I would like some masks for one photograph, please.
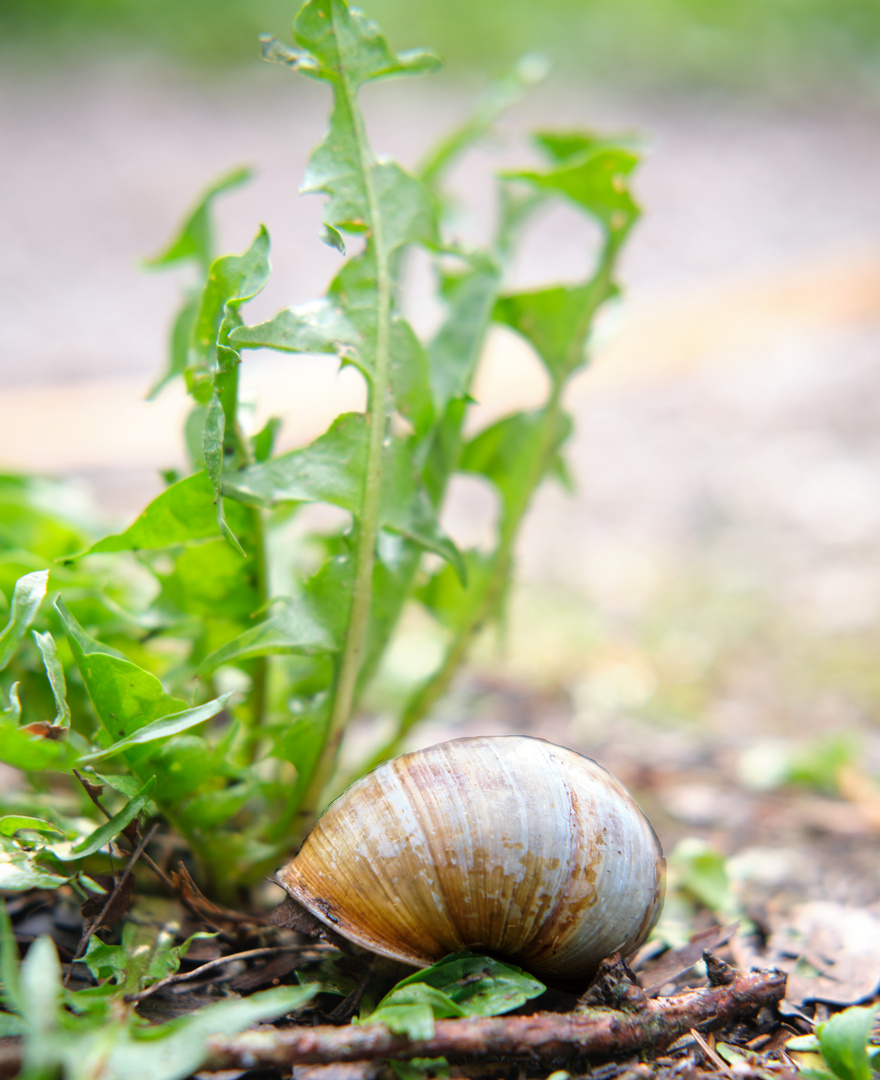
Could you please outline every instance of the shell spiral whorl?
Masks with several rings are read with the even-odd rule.
[[[340,935],[378,954],[422,968],[459,949],[470,948],[510,960],[550,982],[586,981],[606,955],[631,953],[644,941],[656,921],[662,901],[664,861],[655,832],[622,785],[593,760],[535,737],[508,736],[458,739],[390,760],[356,782],[328,808],[309,834],[295,859],[278,873],[278,880],[294,899]]]

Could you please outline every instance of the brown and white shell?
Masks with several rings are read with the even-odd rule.
[[[345,938],[377,954],[421,968],[465,947],[508,959],[545,980],[565,982],[588,980],[602,959],[614,953],[630,954],[643,942],[660,915],[665,863],[653,829],[623,786],[592,759],[537,738],[510,736],[456,739],[388,761],[352,785],[317,821],[294,860],[278,873],[278,881],[298,903]]]

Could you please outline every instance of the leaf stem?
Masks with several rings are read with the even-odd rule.
[[[265,511],[256,506],[251,508],[253,539],[253,555],[255,567],[254,583],[258,598],[257,609],[262,610],[268,602],[270,595],[270,586],[266,542]],[[260,656],[254,660],[251,695],[251,718],[252,724],[251,753],[252,761],[255,756],[265,718],[267,705],[269,662],[267,656]],[[237,452],[244,466],[253,465],[255,460],[250,444],[241,429],[237,414],[238,398],[238,380],[236,386],[234,437]]]
[[[334,771],[342,738],[353,708],[369,617],[381,495],[382,461],[388,414],[388,389],[390,362],[390,328],[392,297],[392,272],[390,255],[385,246],[378,198],[373,181],[372,158],[360,109],[345,67],[340,70],[340,92],[345,93],[352,119],[370,218],[369,244],[375,261],[377,293],[377,322],[374,365],[370,384],[367,416],[368,448],[362,507],[357,529],[354,588],[344,647],[338,665],[329,720],[323,745],[299,810],[299,820],[307,828],[320,808],[323,794]]]

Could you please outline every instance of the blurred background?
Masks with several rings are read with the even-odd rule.
[[[435,46],[448,62],[440,76],[369,89],[367,103],[375,147],[413,165],[433,139],[466,114],[471,96],[525,52],[539,52],[553,63],[548,78],[500,124],[496,139],[463,162],[454,177],[464,235],[478,235],[491,207],[487,169],[524,159],[523,134],[539,126],[638,132],[647,155],[636,185],[645,211],[624,263],[625,302],[604,324],[594,367],[576,382],[569,402],[578,425],[569,454],[578,491],[544,490],[522,537],[517,587],[502,636],[486,637],[468,674],[419,739],[434,742],[466,715],[466,730],[535,732],[593,753],[639,789],[666,843],[692,834],[739,860],[731,871],[752,887],[868,899],[877,894],[876,836],[880,825],[880,143],[880,5],[874,0],[375,0],[366,5],[396,47]],[[181,463],[183,399],[171,390],[149,405],[142,398],[163,361],[180,279],[143,273],[138,260],[158,250],[206,183],[239,163],[256,167],[256,181],[218,203],[224,252],[244,250],[262,220],[273,238],[274,279],[248,311],[249,322],[321,293],[339,258],[317,241],[320,201],[295,195],[307,156],[324,129],[326,92],[258,61],[258,32],[287,37],[294,8],[284,0],[4,0],[0,4],[0,238],[0,467],[67,476],[110,525],[132,516],[161,486],[159,469]],[[285,416],[285,445],[296,445],[321,431],[336,411],[357,405],[359,389],[324,361],[260,358],[252,366],[254,395]],[[478,394],[484,420],[540,399],[541,371],[524,345],[501,333],[489,342]],[[518,286],[582,273],[588,247],[563,210],[542,216],[513,272]],[[447,524],[457,539],[476,543],[493,522],[487,492],[463,483],[456,488]],[[434,662],[432,628],[415,620],[388,667],[385,694]]]

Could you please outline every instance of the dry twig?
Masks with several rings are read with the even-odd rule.
[[[208,1069],[271,1067],[285,1068],[295,1064],[345,1062],[388,1057],[445,1057],[478,1059],[521,1059],[553,1062],[571,1059],[624,1056],[639,1051],[659,1051],[693,1028],[712,1029],[781,999],[785,992],[785,974],[776,971],[737,973],[731,982],[653,1000],[645,998],[630,1003],[625,1010],[598,1008],[579,1014],[538,1013],[530,1016],[438,1020],[433,1038],[415,1041],[393,1033],[383,1024],[337,1027],[326,1026],[252,1030],[233,1037],[215,1036],[209,1040]]]
[[[84,955],[90,938],[101,925],[116,898],[153,835],[158,827],[158,823],[154,825],[142,839],[132,853],[123,872],[116,881],[101,911],[83,934],[71,962],[64,979],[65,986],[69,982],[76,962]]]
[[[304,946],[297,944],[292,945],[264,947],[231,954],[209,961],[190,971],[167,976],[139,992],[126,995],[124,999],[127,1003],[141,1002],[166,986],[195,978],[224,965],[235,961],[288,952],[303,952],[303,961],[321,959],[321,951],[313,946]]]

